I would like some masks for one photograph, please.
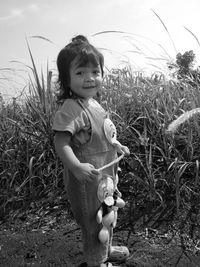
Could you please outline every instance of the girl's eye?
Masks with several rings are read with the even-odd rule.
[[[101,72],[98,70],[94,70],[93,73],[97,75]]]
[[[85,73],[82,71],[80,71],[75,74],[77,75],[83,75]]]

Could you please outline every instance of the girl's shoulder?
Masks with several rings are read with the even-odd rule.
[[[82,110],[81,106],[79,105],[78,100],[74,99],[66,99],[62,105],[60,109],[61,112],[62,110],[62,112],[70,114],[71,113],[76,114],[81,112]]]
[[[83,109],[76,100],[72,99],[66,99],[63,103],[59,110],[56,112],[53,123],[53,130],[60,131],[68,131],[72,133],[73,134],[77,131],[81,129],[83,126],[88,124],[88,119],[86,114]]]
[[[67,113],[68,115],[73,114],[73,116],[78,116],[81,114],[85,113],[85,110],[89,108],[89,109],[94,110],[92,109],[98,110],[102,112],[106,112],[105,111],[101,105],[94,99],[89,99],[91,100],[87,101],[83,99],[66,99],[62,105],[61,109],[59,110],[63,113]]]
[[[77,99],[69,98],[67,99],[63,102],[62,107],[64,106],[65,107],[70,106],[74,106],[78,105],[78,100]]]

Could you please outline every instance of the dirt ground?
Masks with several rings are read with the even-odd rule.
[[[58,266],[61,267],[77,267],[83,260],[81,249],[81,239],[80,230],[76,223],[64,212],[60,212],[59,208],[54,207],[53,210],[48,210],[40,212],[32,212],[12,215],[13,218],[5,222],[0,222],[0,267],[23,267],[27,266],[42,267]],[[161,234],[161,232],[151,229],[144,231],[134,233],[127,229],[119,230],[119,229],[114,232],[114,241],[115,245],[125,244],[129,247],[131,254],[127,262],[120,265],[122,267],[128,266],[129,267],[155,267],[153,266],[162,267],[174,266],[185,267],[196,267],[200,266],[200,251],[198,247],[195,249],[190,246],[183,248],[178,237],[174,236],[173,238],[168,234]]]

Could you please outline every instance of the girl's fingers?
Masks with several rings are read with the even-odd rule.
[[[94,166],[90,164],[91,172],[92,174],[97,175],[100,173],[97,169],[96,170]]]
[[[92,172],[92,174],[99,175],[101,173],[96,169],[94,169],[90,172]]]

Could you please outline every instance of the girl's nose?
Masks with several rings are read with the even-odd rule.
[[[91,74],[93,73],[87,73],[85,77],[85,80],[88,81],[93,81],[94,79],[93,75]]]

